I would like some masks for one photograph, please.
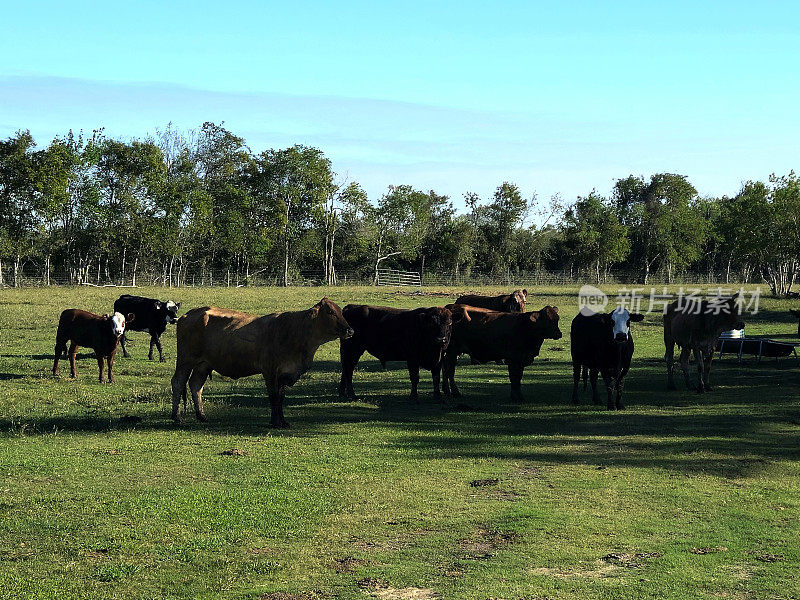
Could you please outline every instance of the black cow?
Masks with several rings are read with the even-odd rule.
[[[592,399],[595,404],[599,404],[597,388],[598,371],[602,376],[608,392],[607,406],[609,410],[625,408],[622,402],[624,378],[628,372],[634,350],[634,344],[630,329],[630,323],[644,320],[644,315],[636,313],[629,313],[625,308],[618,308],[610,313],[599,313],[588,315],[580,313],[573,319],[571,327],[571,350],[573,366],[573,403],[578,404],[578,387],[582,369],[585,389],[586,383],[586,371],[589,370],[592,387]]]
[[[348,339],[342,339],[340,349],[342,373],[339,388],[339,396],[356,398],[352,383],[353,371],[361,356],[366,351],[379,359],[384,366],[387,361],[402,361],[407,363],[411,384],[411,400],[418,400],[419,367],[432,371],[434,387],[434,398],[440,398],[440,377],[442,361],[451,336],[453,319],[451,311],[440,307],[406,310],[388,307],[360,305],[346,305],[342,312],[345,318],[356,333]]]
[[[157,347],[160,361],[165,363],[160,337],[165,330],[167,325],[177,322],[177,312],[181,305],[170,300],[162,301],[155,299],[129,295],[123,295],[114,302],[114,310],[123,314],[133,313],[136,318],[127,328],[120,341],[124,357],[130,356],[126,348],[127,330],[146,332],[150,334],[149,360],[153,360],[153,346]]]

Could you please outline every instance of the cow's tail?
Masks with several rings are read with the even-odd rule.
[[[584,365],[582,368],[582,370],[583,390],[586,391],[587,387],[587,385],[588,367]]]

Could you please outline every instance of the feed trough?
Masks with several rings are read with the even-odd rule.
[[[758,362],[763,357],[773,357],[777,359],[792,354],[797,358],[796,347],[800,344],[792,342],[784,342],[758,337],[746,337],[743,330],[730,330],[722,333],[716,343],[716,349],[719,353],[719,359],[725,353],[733,353],[738,355],[738,362],[742,362],[742,356],[746,354],[758,357]]]

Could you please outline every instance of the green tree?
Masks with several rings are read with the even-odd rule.
[[[604,280],[611,265],[625,259],[630,250],[630,243],[627,234],[627,228],[622,224],[611,206],[593,190],[587,197],[579,197],[575,205],[568,209],[563,218],[563,226],[566,237],[574,251],[573,257],[577,265],[582,268],[593,266],[596,282],[600,283]]]

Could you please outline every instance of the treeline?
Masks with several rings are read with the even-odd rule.
[[[219,124],[205,123],[195,132],[182,133],[169,126],[150,137],[130,141],[108,138],[101,129],[86,137],[71,132],[40,149],[29,132],[21,131],[0,142],[0,284],[19,285],[23,273],[36,271],[47,284],[56,272],[73,284],[100,280],[133,285],[143,276],[169,286],[184,285],[190,273],[195,284],[213,284],[220,272],[240,283],[268,273],[287,286],[303,270],[319,271],[324,283],[336,284],[338,270],[369,280],[382,266],[426,272],[507,274],[545,270],[569,272],[602,282],[613,272],[626,272],[629,280],[645,283],[657,272],[671,281],[688,273],[705,274],[711,279],[767,282],[775,294],[786,293],[795,280],[800,252],[800,182],[794,172],[765,182],[746,182],[734,197],[702,198],[685,176],[665,173],[618,179],[607,198],[594,191],[566,205],[558,196],[543,204],[504,181],[489,199],[465,193],[466,213],[457,213],[449,197],[404,185],[390,186],[380,198],[370,199],[359,184],[336,174],[330,160],[317,148],[300,146],[253,153],[242,139]]]

